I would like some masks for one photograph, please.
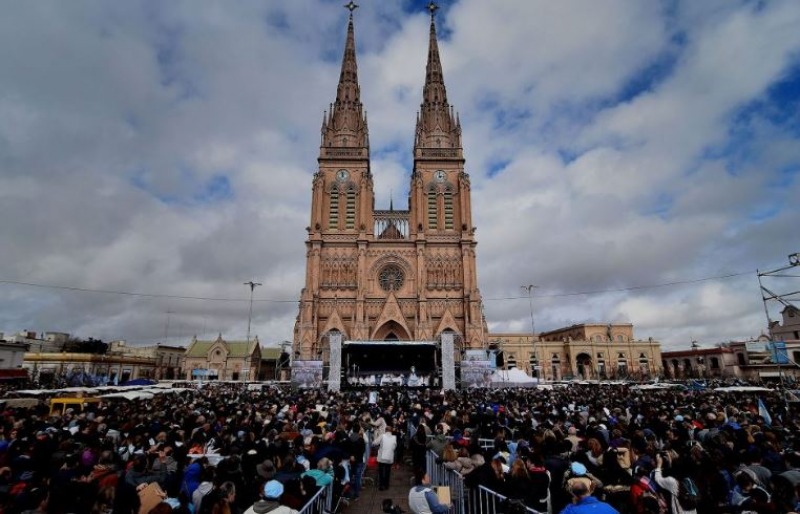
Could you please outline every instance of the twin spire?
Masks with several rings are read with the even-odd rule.
[[[428,58],[425,83],[423,90],[423,100],[418,114],[415,138],[415,155],[421,158],[426,152],[422,149],[449,149],[448,156],[461,157],[461,132],[460,121],[447,101],[435,25],[435,12],[439,7],[432,1],[427,5],[431,15]],[[359,6],[351,0],[345,7],[350,10],[347,34],[338,87],[336,101],[324,115],[322,126],[322,148],[341,148],[362,149],[368,152],[369,144],[367,117],[360,100],[360,87],[358,83],[353,16],[353,11]],[[334,155],[340,153],[331,151]]]
[[[359,148],[368,150],[369,144],[367,118],[360,99],[360,87],[358,83],[353,16],[353,11],[359,6],[351,0],[346,6],[350,11],[346,42],[335,103],[331,104],[329,112],[324,113],[322,127],[322,146],[330,148]]]

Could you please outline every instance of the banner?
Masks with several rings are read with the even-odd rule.
[[[789,359],[785,341],[775,341],[770,343],[769,348],[773,363],[778,364],[789,364]]]
[[[292,364],[291,384],[296,387],[311,388],[317,388],[322,386],[323,380],[323,360],[295,360]]]
[[[464,355],[462,362],[467,361],[488,361],[488,356],[486,350],[465,350]]]
[[[767,347],[768,343],[761,341],[751,341],[745,343],[745,348],[747,352],[766,352],[768,351]]]
[[[489,387],[491,384],[491,377],[493,370],[493,366],[489,360],[477,361],[479,360],[472,360],[470,361],[462,361],[461,366],[461,379],[462,387]]]

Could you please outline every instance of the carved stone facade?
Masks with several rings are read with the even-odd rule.
[[[330,359],[329,334],[336,332],[346,341],[372,340],[427,341],[440,340],[443,333],[453,333],[456,356],[461,349],[486,347],[486,328],[477,278],[475,228],[472,224],[469,174],[465,173],[460,121],[447,100],[433,16],[431,20],[428,58],[422,102],[416,125],[413,168],[409,175],[408,210],[374,210],[373,177],[370,166],[368,121],[361,103],[357,71],[353,19],[350,15],[336,100],[323,117],[318,170],[313,177],[311,222],[308,228],[306,276],[294,332],[294,355],[300,359]]]

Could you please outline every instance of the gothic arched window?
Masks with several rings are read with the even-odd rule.
[[[434,229],[438,228],[438,219],[437,198],[437,194],[435,188],[431,188],[427,193],[428,226],[429,229]]]
[[[401,268],[397,265],[391,264],[382,269],[379,275],[379,279],[380,287],[385,291],[396,291],[400,289],[404,282],[404,274]]]
[[[330,191],[329,223],[329,229],[337,229],[339,220],[339,190],[337,186],[333,186]]]
[[[355,186],[348,188],[346,195],[345,227],[345,229],[353,229],[355,226],[356,200],[356,195]]]
[[[444,230],[452,230],[454,225],[453,199],[453,195],[452,190],[448,187],[444,193]]]

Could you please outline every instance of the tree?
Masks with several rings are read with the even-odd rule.
[[[106,354],[108,350],[109,345],[101,340],[90,337],[90,338],[84,340],[79,338],[72,338],[64,344],[63,351],[67,352],[78,353],[101,354]]]

